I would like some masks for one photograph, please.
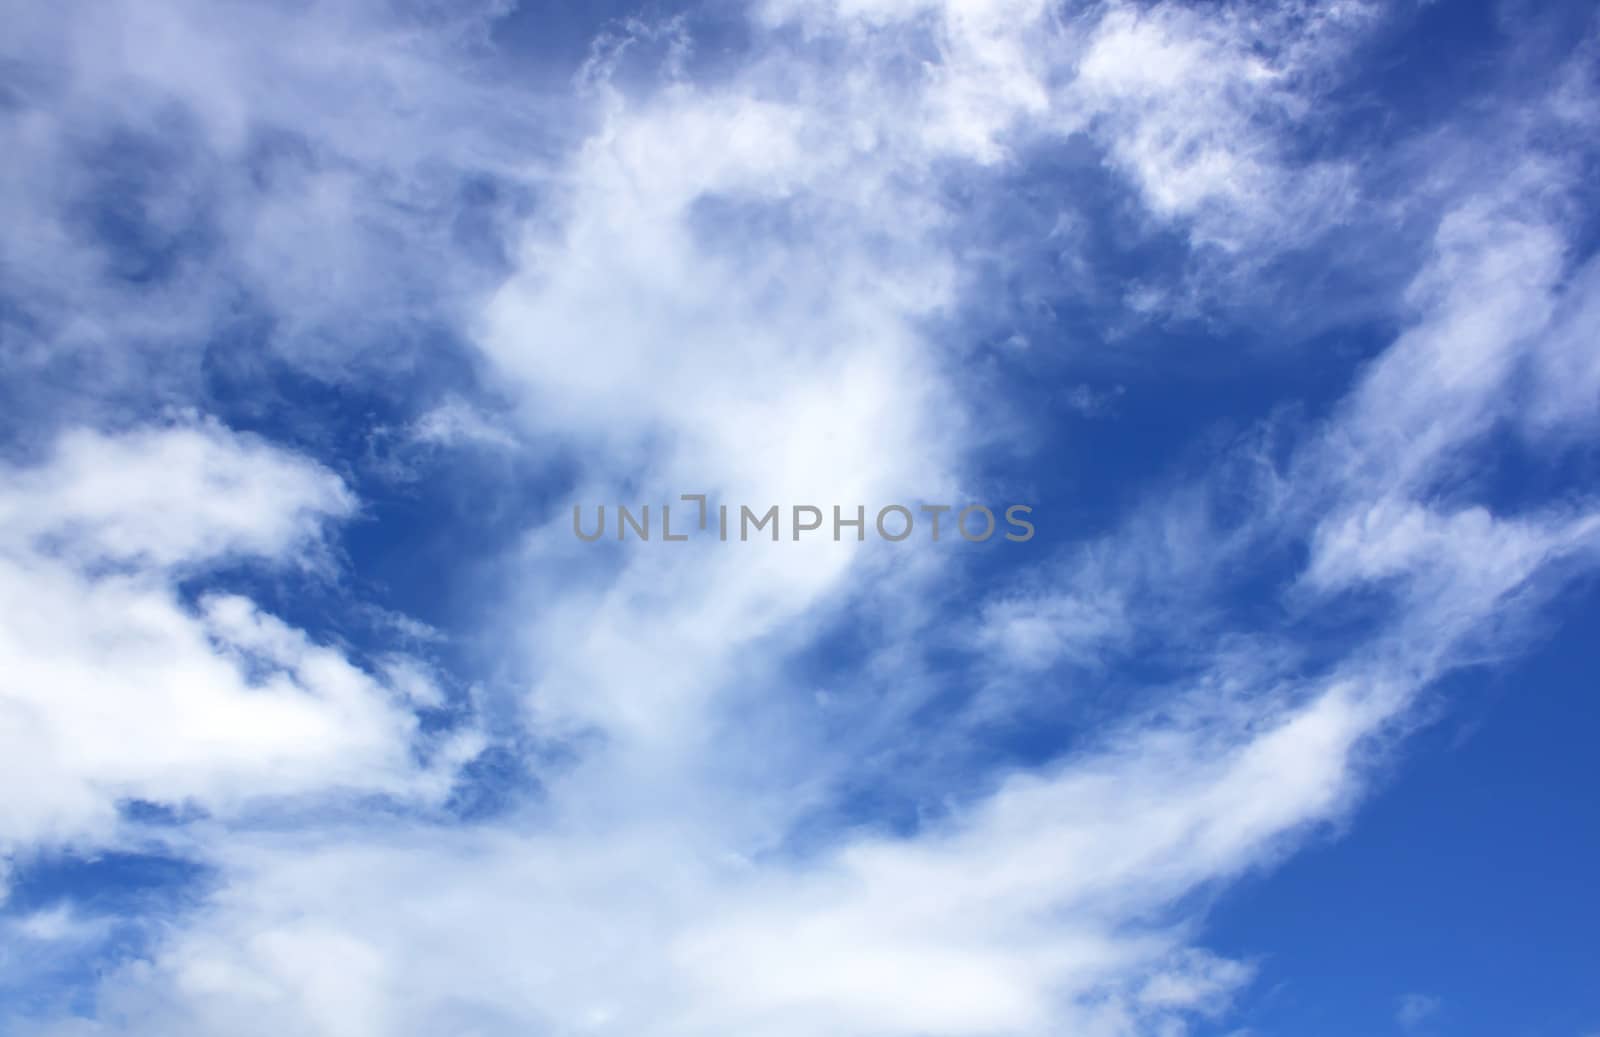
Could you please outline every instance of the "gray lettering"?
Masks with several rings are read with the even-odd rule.
[[[913,516],[909,509],[899,505],[889,505],[879,511],[876,518],[876,528],[881,538],[891,542],[901,542],[911,535],[914,522]],[[897,512],[904,516],[904,529],[897,535],[891,536],[885,529],[884,518],[889,512]]]
[[[995,529],[995,517],[990,509],[982,505],[973,505],[963,510],[958,516],[958,526],[961,536],[969,542],[979,542],[986,541],[993,533]],[[976,537],[969,534],[966,528],[966,518],[974,512],[982,512],[987,521],[987,526],[982,536]]]

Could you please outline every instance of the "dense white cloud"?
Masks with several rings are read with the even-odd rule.
[[[7,619],[0,631],[0,744],[9,779],[0,803],[0,843],[9,853],[35,846],[96,845],[114,837],[121,802],[143,800],[225,814],[255,800],[344,790],[436,797],[446,792],[459,754],[434,773],[418,770],[412,756],[417,724],[396,693],[331,647],[321,646],[237,594],[209,594],[193,605],[180,597],[175,578],[223,560],[251,559],[276,565],[314,564],[325,522],[350,515],[355,502],[339,478],[318,465],[208,424],[141,428],[114,437],[80,430],[63,436],[52,455],[35,466],[7,469],[1,494],[0,593]],[[414,698],[413,679],[398,683]]]
[[[155,991],[170,990],[189,1007],[169,1031],[263,1033],[289,1026],[319,1032],[424,1033],[451,1028],[534,1026],[566,1031],[686,1033],[731,1029],[798,1035],[824,1028],[882,1034],[1025,1032],[1050,1024],[1106,1035],[1171,1021],[1174,1013],[1209,1007],[1249,974],[1245,967],[1181,949],[1179,932],[1140,920],[1190,884],[1241,869],[1272,837],[1340,796],[1344,755],[1368,721],[1343,688],[1331,688],[1308,710],[1271,726],[1220,761],[1206,740],[1174,732],[1146,735],[1049,776],[1014,778],[972,813],[912,840],[858,839],[817,860],[763,863],[713,853],[679,830],[595,830],[592,818],[576,818],[541,835],[461,831],[442,845],[432,830],[362,841],[351,834],[267,848],[243,839],[222,852],[235,881],[204,918],[163,955],[157,973],[133,972],[114,1004],[138,1021]],[[358,964],[330,991],[326,971],[304,966],[348,954]]]
[[[47,464],[8,471],[0,506],[6,546],[14,550],[57,550],[85,562],[129,563],[154,569],[215,561],[233,555],[275,557],[316,544],[326,521],[349,517],[357,504],[339,477],[320,466],[258,442],[233,436],[214,424],[143,428],[112,436],[80,429],[63,434]]]

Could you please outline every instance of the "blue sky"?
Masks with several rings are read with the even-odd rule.
[[[0,53],[0,817],[0,1035],[703,1035],[917,1037],[1437,1034],[1594,1037],[1600,768],[1594,755],[1600,443],[1600,24],[1588,3],[1053,3],[1048,0],[839,0],[575,5],[443,0],[124,1],[17,7]],[[573,509],[694,510],[681,494],[781,513],[781,540],[580,541]],[[923,505],[1030,506],[1030,540],[931,538]],[[867,510],[866,538],[790,535],[793,505]],[[890,504],[915,513],[913,536],[887,543],[870,524]]]

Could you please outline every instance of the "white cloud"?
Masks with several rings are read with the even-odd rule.
[[[465,444],[509,449],[516,446],[515,437],[491,418],[459,399],[451,399],[426,412],[414,422],[409,430],[410,438],[418,443],[447,447]]]
[[[5,544],[13,550],[61,550],[85,563],[114,562],[163,569],[187,563],[214,562],[233,555],[273,558],[314,546],[326,521],[351,516],[356,500],[338,477],[322,467],[253,440],[232,435],[213,422],[138,429],[114,437],[81,429],[63,434],[47,464],[6,472],[6,488],[0,492],[0,520]]]
[[[1396,1012],[1396,1019],[1404,1029],[1414,1029],[1430,1021],[1438,1015],[1441,1005],[1440,999],[1433,996],[1413,993],[1405,995],[1401,998]]]
[[[1092,31],[1069,95],[1071,105],[1141,191],[1157,217],[1187,221],[1197,242],[1235,252],[1247,245],[1296,241],[1340,218],[1353,199],[1354,172],[1337,162],[1295,163],[1284,152],[1284,131],[1307,116],[1325,67],[1374,16],[1369,5],[1347,2],[1331,4],[1290,4],[1274,10],[1249,4],[1209,11],[1173,4],[1111,6]]]
[[[1126,633],[1127,626],[1121,601],[1110,595],[1094,599],[1079,594],[1061,594],[993,600],[985,606],[977,641],[979,649],[1021,670],[1040,670],[1062,659],[1085,665],[1103,657],[1105,647]]]
[[[97,843],[115,837],[119,802],[139,798],[226,814],[254,800],[344,789],[437,797],[447,790],[450,774],[417,771],[411,757],[417,726],[398,695],[331,647],[321,646],[238,595],[209,594],[193,607],[180,598],[174,576],[238,555],[276,563],[304,562],[326,522],[351,513],[355,502],[341,480],[320,466],[208,424],[183,424],[111,437],[82,431],[66,434],[45,464],[9,471],[0,509],[8,517],[0,551],[0,594],[8,621],[0,627],[0,750],[8,765],[0,841],[10,852],[35,844]]]
[[[41,397],[28,416],[99,421],[108,401],[192,399],[215,364],[285,361],[327,379],[403,371],[421,355],[425,338],[459,322],[498,278],[503,229],[540,169],[527,155],[542,123],[527,94],[502,92],[461,73],[489,23],[506,8],[495,0],[454,5],[185,3],[153,7],[139,2],[32,7],[12,17],[0,54],[15,73],[0,131],[10,162],[0,178],[0,214],[11,231],[0,245],[12,310],[1,345],[16,370],[36,372]],[[495,188],[475,201],[462,183],[474,179]]]
[[[731,1030],[800,1035],[828,1028],[881,1034],[1027,1032],[1052,1024],[1088,1034],[1124,1033],[1175,1021],[1183,1012],[1218,1008],[1249,974],[1247,967],[1182,948],[1180,933],[1138,919],[1192,884],[1243,867],[1285,828],[1334,805],[1343,789],[1341,759],[1366,723],[1346,688],[1330,688],[1312,707],[1236,745],[1237,755],[1219,762],[1208,740],[1175,732],[1147,734],[1043,777],[1017,777],[972,811],[909,841],[863,836],[817,859],[757,862],[699,842],[691,830],[614,828],[591,816],[573,816],[540,833],[415,831],[369,841],[343,836],[278,848],[248,840],[218,848],[236,880],[132,988],[114,991],[117,1010],[143,1026],[153,998],[180,995],[187,1010],[166,1031],[264,1033],[283,1027],[345,1033],[327,1016],[319,973],[287,964],[358,948],[363,968],[343,977],[344,1004],[381,1006],[373,1033],[424,1033],[476,1024],[494,1030],[528,1026],[668,1034]],[[285,927],[284,904],[318,925]]]

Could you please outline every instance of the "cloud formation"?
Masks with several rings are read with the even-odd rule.
[[[1480,472],[1513,445],[1555,466],[1584,450],[1596,422],[1595,266],[1570,228],[1591,154],[1551,129],[1595,125],[1594,85],[1570,69],[1499,115],[1528,147],[1504,170],[1393,182],[1393,165],[1452,158],[1453,124],[1427,128],[1381,161],[1332,143],[1344,64],[1393,15],[1361,3],[1281,7],[841,0],[757,5],[723,53],[701,53],[712,28],[694,17],[610,24],[560,91],[505,75],[513,13],[499,5],[76,5],[24,17],[2,132],[20,160],[0,186],[0,212],[28,247],[6,253],[5,356],[24,385],[91,371],[16,435],[0,493],[1,849],[18,873],[57,853],[154,852],[204,864],[212,883],[182,908],[105,917],[68,902],[8,913],[3,933],[51,963],[104,961],[99,977],[0,1017],[15,1033],[808,1035],[1173,1034],[1226,1014],[1256,966],[1206,947],[1203,901],[1349,815],[1424,692],[1459,667],[1518,650],[1521,630],[1597,562],[1600,503],[1568,482],[1509,501]],[[1344,243],[1384,210],[1427,224],[1383,259],[1409,270],[1367,358],[1347,364],[1319,408],[1260,416],[1224,447],[1163,465],[1093,530],[1045,536],[1023,563],[909,543],[585,544],[569,535],[572,505],[713,499],[818,505],[975,499],[1046,484],[1034,471],[994,473],[1014,430],[1048,426],[1026,391],[1043,361],[973,341],[995,308],[977,293],[967,198],[1005,195],[1040,156],[1075,148],[1094,173],[1046,187],[1082,257],[1108,190],[1127,232],[1178,254],[1158,287],[1095,300],[1119,329],[1160,309],[1189,320],[1194,296],[1326,243],[1330,270],[1360,265]],[[428,652],[446,636],[392,608],[357,569],[359,527],[401,491],[432,504],[487,455],[537,469],[508,539],[485,562],[460,515],[430,514],[493,604],[474,613],[456,676]],[[263,418],[224,389],[276,399],[284,382],[332,398],[358,431]],[[367,644],[289,600],[319,582],[391,622]],[[459,801],[505,755],[527,784],[483,816],[464,816]],[[1124,331],[1049,344],[1063,370],[1103,362]],[[1031,756],[1006,742],[1008,724],[1061,735]],[[390,465],[348,448],[386,437],[413,453]],[[136,953],[110,951],[114,921],[142,932]],[[1258,362],[1217,334],[1218,364]],[[8,985],[41,975],[3,959]]]

